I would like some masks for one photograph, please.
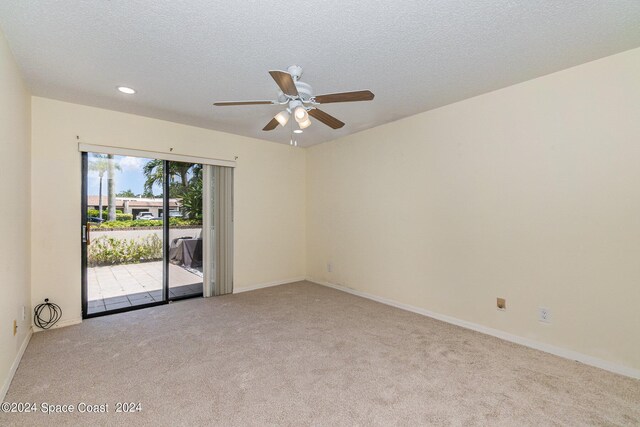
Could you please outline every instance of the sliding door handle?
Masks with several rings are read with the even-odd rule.
[[[86,225],[82,225],[82,242],[87,244],[88,246],[90,243],[90,225],[88,222]]]

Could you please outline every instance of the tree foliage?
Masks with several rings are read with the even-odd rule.
[[[198,164],[175,162],[169,162],[169,198],[182,199],[183,208],[190,219],[202,219],[202,165]],[[164,160],[154,159],[146,163],[143,169],[146,180],[144,185],[145,193],[151,193],[154,186],[159,185],[161,186],[163,182],[164,166]]]
[[[202,181],[201,177],[197,179],[192,179],[191,185],[190,185],[188,190],[184,193],[182,201],[183,207],[185,212],[190,219],[202,219]]]
[[[140,197],[140,195],[138,195],[134,194],[132,190],[130,189],[116,193],[116,197]]]
[[[174,162],[169,162],[170,197],[174,198],[182,196],[188,189],[193,177],[199,175],[203,165],[190,163]],[[163,182],[164,166],[164,161],[159,159],[153,159],[146,163],[143,168],[143,172],[146,178],[144,188],[146,192],[152,192],[154,185],[162,186]]]

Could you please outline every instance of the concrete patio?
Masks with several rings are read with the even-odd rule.
[[[89,314],[149,303],[162,300],[162,261],[142,263],[87,268],[88,308]],[[189,270],[173,264],[169,264],[169,298],[175,298],[202,293],[202,272],[195,270]]]

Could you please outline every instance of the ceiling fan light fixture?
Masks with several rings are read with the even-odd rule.
[[[293,133],[298,134],[304,133],[303,132],[303,130],[301,129],[295,129],[293,132]]]
[[[301,122],[298,123],[300,129],[305,129],[311,125],[311,122],[309,118],[307,116],[307,118],[305,121]]]
[[[280,125],[284,127],[287,123],[290,117],[290,115],[289,111],[285,110],[280,112],[274,117],[277,120]]]
[[[294,114],[295,119],[299,124],[308,120],[308,114],[305,108],[301,106],[300,106],[295,109]]]

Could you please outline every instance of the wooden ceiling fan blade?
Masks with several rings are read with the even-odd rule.
[[[321,110],[315,108],[308,111],[308,114],[331,128],[336,129],[342,128],[345,124],[336,118],[328,114]]]
[[[270,131],[276,128],[279,124],[279,122],[274,118],[261,130],[266,131]]]
[[[315,96],[315,101],[322,104],[329,103],[345,102],[368,101],[373,100],[375,95],[371,91],[367,90],[359,91],[337,93],[321,95]]]
[[[283,71],[273,70],[268,72],[269,73],[283,92],[287,95],[298,98],[299,94],[292,77],[289,73]]]
[[[232,106],[253,105],[268,105],[276,103],[273,101],[226,101],[224,102],[216,102],[212,105],[217,106]]]

